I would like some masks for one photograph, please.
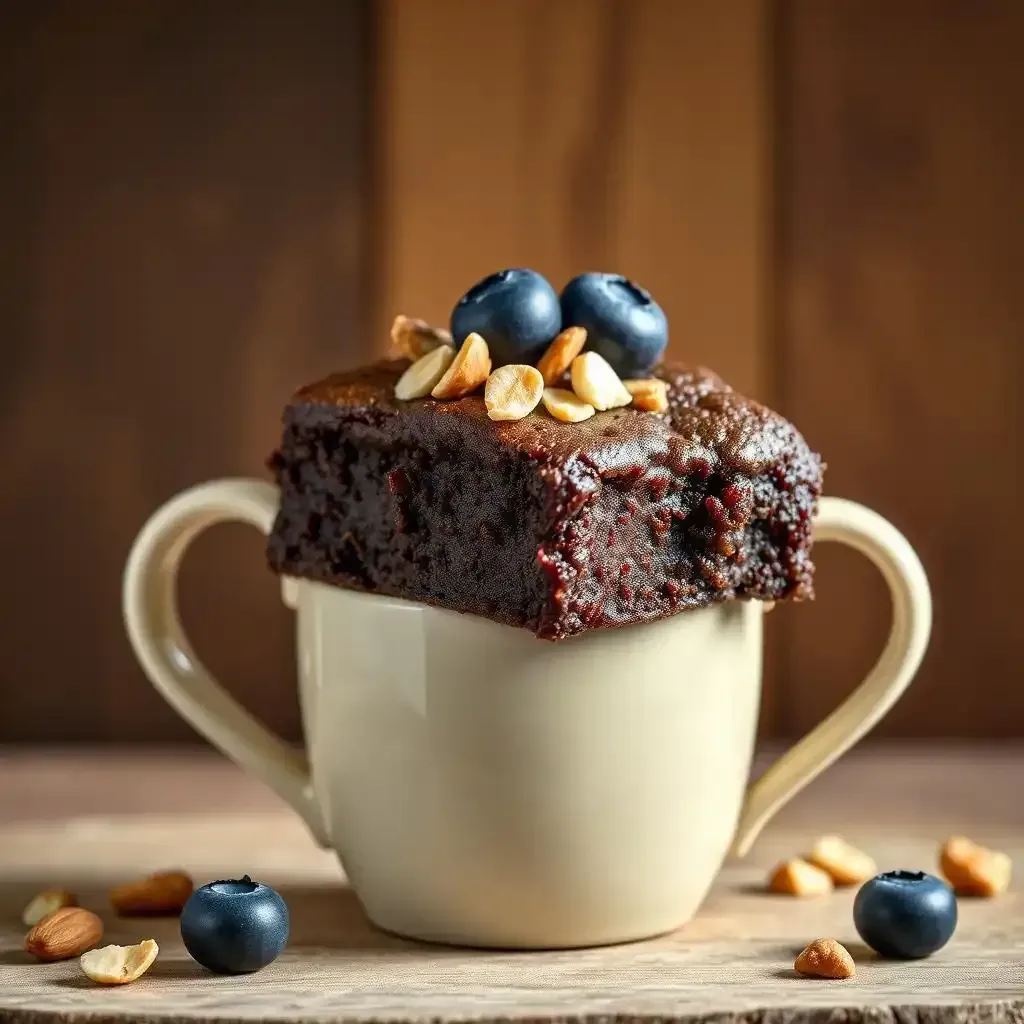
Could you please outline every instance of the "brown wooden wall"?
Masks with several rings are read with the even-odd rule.
[[[1021,489],[1014,390],[1022,368],[1024,127],[1022,123],[1024,7],[1013,1],[862,0],[383,0],[38,2],[0,7],[0,442],[4,451],[0,541],[6,584],[0,591],[6,657],[0,663],[0,740],[171,739],[190,735],[134,668],[119,622],[119,572],[134,532],[157,503],[187,484],[216,475],[260,473],[285,396],[300,382],[380,350],[395,311],[441,320],[467,284],[502,265],[532,265],[559,281],[588,266],[620,270],[646,283],[668,309],[674,356],[705,363],[793,418],[829,461],[828,491],[868,502],[895,521],[920,549],[936,588],[936,639],[920,680],[883,729],[907,735],[1024,735],[1023,658],[1016,643],[1014,582],[1022,567],[1012,528]],[[200,541],[184,579],[184,614],[207,661],[249,705],[291,736],[297,731],[289,624],[253,534],[227,527]],[[790,734],[810,726],[852,686],[883,640],[887,609],[881,585],[852,555],[821,550],[819,603],[772,613],[764,721],[766,732]]]
[[[779,366],[775,400],[828,458],[827,490],[868,503],[893,521],[914,542],[930,575],[935,597],[935,625],[930,652],[915,687],[881,727],[883,734],[1024,736],[1024,648],[1020,643],[1018,580],[1024,577],[1024,552],[1014,541],[1024,488],[1024,411],[1016,399],[1024,361],[1024,5],[1013,0],[983,0],[973,3],[891,0],[790,0],[780,7],[777,65],[780,132],[778,254]],[[883,585],[856,556],[822,548],[818,556],[820,598],[813,607],[783,610],[787,728],[802,729],[820,718],[866,669],[885,634],[888,612]]]
[[[309,3],[97,0],[89,3],[24,1],[0,7],[0,65],[2,222],[0,436],[3,458],[0,527],[4,581],[0,593],[4,654],[0,667],[0,738],[31,740],[189,738],[191,733],[150,690],[134,665],[120,625],[120,570],[135,530],[159,502],[190,483],[226,474],[258,474],[275,438],[279,408],[296,384],[372,348],[366,324],[369,89],[368,20],[358,0]],[[205,658],[252,707],[293,733],[298,729],[288,616],[280,605],[255,534],[232,526],[201,539],[184,578],[184,613]]]

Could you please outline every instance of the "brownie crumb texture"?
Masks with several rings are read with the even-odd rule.
[[[479,394],[452,401],[398,402],[393,387],[409,361],[395,359],[334,376],[302,389],[285,409],[282,443],[268,462],[283,496],[268,546],[269,563],[276,572],[482,615],[557,640],[594,629],[640,622],[734,598],[799,599],[812,596],[811,522],[821,490],[822,463],[790,423],[764,406],[740,396],[709,371],[663,365],[653,374],[667,385],[668,409],[662,414],[620,407],[575,424],[557,421],[540,409],[515,422],[492,422]]]

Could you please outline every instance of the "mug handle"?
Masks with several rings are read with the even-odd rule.
[[[245,710],[213,677],[196,656],[179,619],[176,582],[182,561],[192,541],[207,528],[220,522],[239,521],[250,524],[265,534],[270,533],[279,503],[278,490],[267,482],[243,479],[226,479],[198,485],[175,496],[152,515],[136,538],[126,565],[123,581],[123,613],[126,629],[137,659],[154,687],[191,726],[241,767],[266,783],[300,815],[320,845],[328,846],[326,831],[314,796],[307,756],[282,740]]]
[[[931,597],[927,578],[920,560],[904,536],[884,518],[862,505],[841,498],[823,497],[814,524],[815,541],[840,541],[866,555],[881,572],[890,589],[893,614],[890,635],[879,659],[860,686],[823,721],[782,756],[751,786],[741,813],[732,852],[743,858],[768,820],[801,789],[851,747],[882,718],[912,681],[927,648],[931,627]]]

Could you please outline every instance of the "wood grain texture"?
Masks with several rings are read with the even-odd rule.
[[[720,4],[710,0],[560,0],[501,0],[483,5],[469,0],[385,0],[379,7],[378,106],[382,281],[376,323],[382,343],[396,311],[446,323],[452,305],[473,281],[502,266],[532,265],[560,284],[583,269],[615,269],[645,283],[664,306],[672,324],[671,354],[694,361],[714,363],[740,390],[761,390],[770,179],[766,6],[757,0]]]
[[[375,333],[384,348],[390,321],[397,312],[445,324],[456,300],[473,282],[503,266],[532,266],[558,286],[583,270],[613,270],[633,277],[650,289],[669,315],[671,357],[712,366],[741,391],[767,400],[771,398],[769,316],[772,192],[770,6],[762,0],[509,0],[381,0],[378,11],[376,113],[379,302],[375,312]],[[769,678],[764,719],[771,726],[773,686]]]
[[[262,460],[276,443],[280,409],[296,385],[364,355],[364,210],[367,102],[364,6],[352,0],[205,4],[189,0],[5,3],[0,10],[1,247],[0,440],[5,454],[0,506],[0,554],[7,584],[0,593],[5,653],[0,671],[0,740],[187,738],[193,735],[143,680],[124,638],[119,615],[119,575],[131,541],[147,515],[179,489],[213,476],[263,473]],[[298,731],[289,616],[281,606],[256,535],[228,529],[201,541],[185,569],[184,614],[204,658],[252,708],[294,736]]]
[[[784,372],[778,404],[827,458],[826,491],[866,502],[891,519],[915,545],[930,575],[935,597],[935,628],[929,653],[918,680],[881,727],[882,733],[987,736],[1020,735],[1024,712],[1024,647],[1020,644],[1018,582],[1024,572],[1024,551],[1012,541],[1024,492],[1018,441],[1024,430],[1024,412],[1016,396],[1024,368],[1021,326],[1024,321],[1024,107],[1018,98],[1024,93],[1024,6],[1010,0],[960,4],[922,1],[790,2],[781,4],[779,72],[781,250],[779,262]],[[889,614],[882,581],[857,555],[821,548],[817,555],[820,600],[815,608],[781,609],[777,623],[787,629],[786,730],[797,733],[819,719],[868,667],[884,639]]]
[[[209,758],[9,755],[0,762],[0,796],[19,788],[27,813],[0,802],[0,1022],[8,1024],[99,1019],[118,1021],[420,1021],[528,1019],[553,1022],[605,1019],[758,1024],[762,1022],[1018,1022],[1024,1019],[1024,920],[1016,891],[996,901],[962,901],[958,932],[948,947],[927,961],[899,963],[875,959],[857,940],[850,918],[851,891],[808,902],[764,895],[759,888],[774,861],[803,849],[817,834],[836,827],[875,855],[883,867],[933,867],[936,849],[951,824],[1024,858],[1024,839],[1014,797],[1024,763],[1020,746],[980,750],[940,748],[862,750],[839,763],[780,814],[746,862],[727,864],[698,918],[671,937],[606,949],[524,955],[466,951],[407,943],[370,929],[330,855],[316,849],[294,816],[224,762]],[[292,944],[280,960],[254,977],[228,978],[207,975],[183,952],[175,921],[119,922],[107,912],[104,891],[111,882],[174,863],[190,869],[199,880],[249,870],[280,888],[292,910]],[[76,963],[34,964],[20,950],[19,912],[35,890],[58,883],[71,885],[108,923],[107,941],[126,941],[153,934],[161,946],[161,957],[147,978],[120,991],[97,989],[79,978]],[[832,935],[849,946],[859,964],[856,978],[841,984],[800,979],[790,969],[796,953],[809,939]],[[93,789],[113,772],[137,781],[136,793],[102,805]],[[83,802],[68,786],[62,803],[52,783],[62,769],[91,795]],[[177,778],[193,789],[194,807],[183,811],[168,784]],[[50,812],[41,818],[36,809],[46,801]]]

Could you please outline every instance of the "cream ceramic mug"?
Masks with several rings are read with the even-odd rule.
[[[647,624],[600,630],[556,644],[482,618],[302,580],[282,579],[284,601],[297,612],[299,685],[307,754],[299,753],[254,719],[212,678],[190,648],[176,609],[176,578],[182,558],[197,533],[217,522],[240,519],[268,533],[277,510],[278,492],[262,481],[222,480],[182,492],[153,515],[135,541],[124,576],[123,611],[131,643],[150,681],[185,719],[229,757],[268,784],[300,814],[319,843],[335,850],[368,916],[381,928],[413,938],[474,946],[517,948],[577,947],[633,940],[672,930],[695,914],[730,847],[742,856],[774,812],[877,722],[911,681],[927,646],[931,617],[930,591],[921,563],[904,537],[878,514],[851,502],[825,497],[815,524],[816,540],[841,540],[867,555],[884,575],[892,594],[893,624],[887,644],[869,676],[845,702],[747,789],[760,698],[763,605],[735,600]]]

